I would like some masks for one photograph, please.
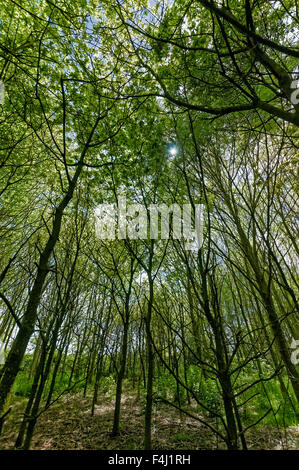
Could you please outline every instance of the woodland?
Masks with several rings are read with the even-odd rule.
[[[208,449],[212,450],[299,449],[299,391],[298,258],[299,2],[290,0],[0,0],[0,450]],[[174,214],[169,212],[169,237],[138,237],[137,213],[132,212],[126,221],[136,225],[136,237],[101,238],[96,234],[95,211],[100,204],[117,205],[122,196],[130,204],[141,204],[148,218],[151,205],[203,207],[203,238],[201,246],[191,250],[182,238],[175,237]]]

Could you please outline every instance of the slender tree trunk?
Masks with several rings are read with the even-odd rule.
[[[118,436],[119,432],[120,410],[121,406],[122,386],[123,380],[125,373],[127,356],[128,342],[128,333],[129,323],[126,321],[124,325],[121,356],[121,361],[120,368],[117,379],[116,393],[115,404],[114,417],[112,433],[112,437]]]
[[[152,446],[151,439],[152,411],[152,407],[153,399],[152,395],[153,391],[153,375],[154,359],[152,343],[151,330],[151,320],[153,301],[153,282],[150,270],[149,281],[149,297],[147,313],[145,324],[146,328],[146,335],[147,357],[147,366],[148,370],[147,374],[146,395],[145,419],[144,436],[144,450],[151,450]]]

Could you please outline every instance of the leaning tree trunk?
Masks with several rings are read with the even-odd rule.
[[[75,189],[75,187],[83,166],[83,161],[77,168],[76,172],[63,199],[57,208],[55,214],[52,229],[47,242],[43,250],[40,255],[36,276],[33,286],[30,293],[28,303],[19,330],[6,360],[1,377],[0,388],[0,414],[4,408],[6,400],[11,390],[19,370],[23,358],[29,341],[34,329],[37,317],[37,311],[39,306],[45,280],[49,270],[48,264],[59,237],[63,214],[65,209],[71,200]]]

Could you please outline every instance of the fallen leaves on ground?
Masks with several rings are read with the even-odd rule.
[[[143,449],[143,423],[144,419],[142,407],[133,395],[125,395],[122,400],[120,435],[114,438],[110,435],[113,421],[114,401],[108,398],[101,398],[95,409],[94,416],[91,416],[91,397],[83,398],[79,395],[69,395],[59,401],[40,416],[37,423],[31,445],[32,450],[132,450]],[[153,450],[202,450],[225,449],[224,443],[219,440],[212,431],[199,422],[187,416],[168,406],[162,405],[155,405],[153,411],[152,434]],[[268,426],[256,429],[252,429],[246,434],[248,449],[299,449],[299,427],[290,427],[286,430]],[[6,422],[1,441],[0,449],[13,449],[21,419],[24,402],[17,402],[14,407],[14,412]]]

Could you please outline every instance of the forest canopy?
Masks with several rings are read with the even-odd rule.
[[[298,0],[71,0],[7,0],[0,5],[0,419],[1,449],[75,448],[168,449],[216,449],[299,448],[299,402],[298,251],[299,11]],[[68,421],[64,409],[81,423],[82,436],[73,427],[69,443],[65,437]],[[111,230],[99,236],[97,215],[104,214]],[[44,434],[46,418],[53,428],[51,439]],[[126,212],[120,217],[121,204]]]

